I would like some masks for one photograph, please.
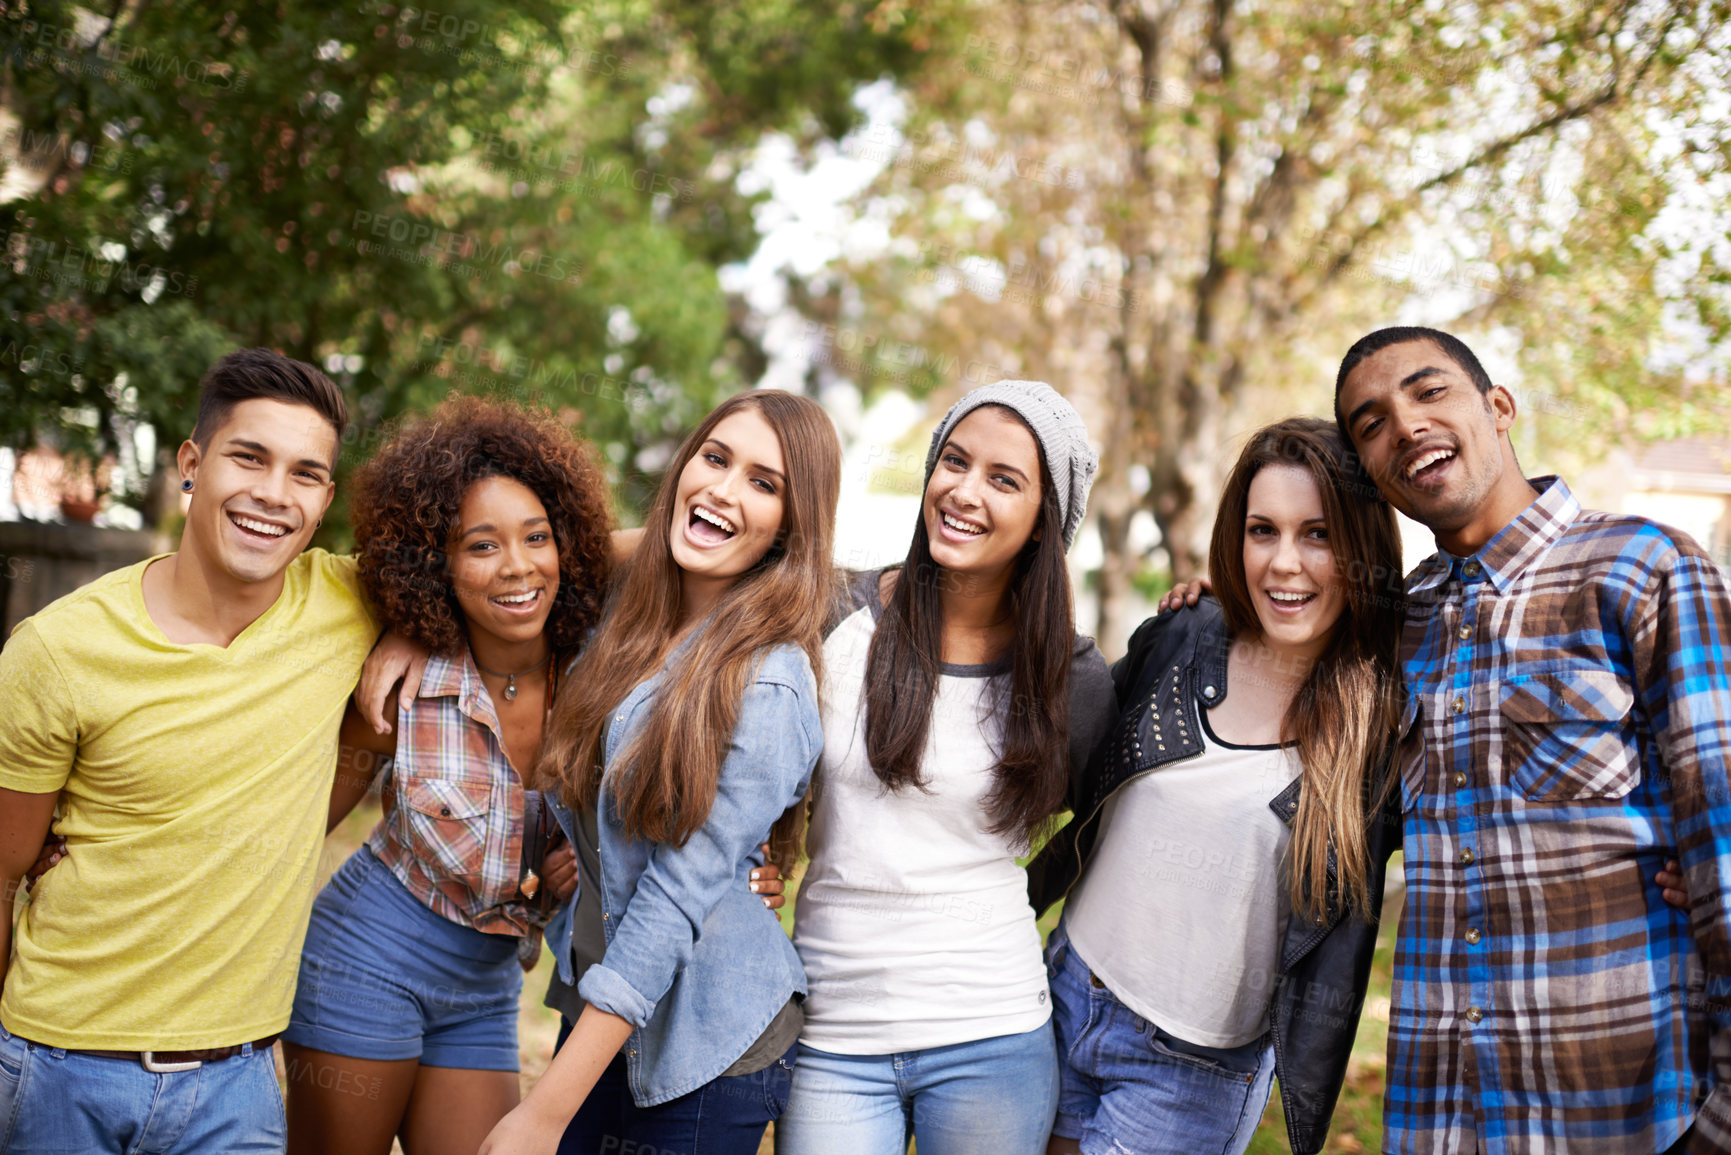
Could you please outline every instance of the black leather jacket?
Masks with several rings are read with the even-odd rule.
[[[1226,698],[1229,641],[1219,604],[1207,597],[1194,608],[1165,613],[1144,622],[1131,639],[1127,655],[1111,668],[1121,711],[1117,722],[1071,784],[1071,804],[1076,818],[1053,838],[1030,865],[1030,892],[1036,911],[1043,911],[1070,892],[1095,847],[1103,804],[1116,789],[1143,772],[1201,754],[1199,703],[1211,707]],[[1320,1152],[1342,1086],[1368,982],[1377,933],[1376,922],[1342,916],[1335,886],[1334,856],[1331,849],[1328,872],[1328,917],[1319,925],[1296,915],[1288,920],[1270,1010],[1276,1072],[1292,1151],[1297,1155]],[[1399,790],[1394,790],[1369,826],[1371,917],[1379,916],[1388,856],[1401,845]],[[1288,824],[1297,810],[1301,781],[1296,780],[1268,804]],[[1377,774],[1378,789],[1389,771],[1386,760]]]

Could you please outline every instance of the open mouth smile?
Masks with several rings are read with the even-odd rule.
[[[686,525],[686,537],[695,544],[706,547],[720,545],[732,539],[739,531],[734,522],[704,505],[693,505]]]
[[[498,595],[489,598],[490,603],[509,612],[520,613],[533,612],[539,604],[544,591],[539,589],[508,594]]]
[[[945,531],[944,536],[953,540],[966,540],[979,537],[986,532],[986,528],[978,523],[964,519],[945,511],[940,511],[941,528]]]
[[[1301,612],[1319,596],[1313,592],[1303,592],[1280,590],[1264,590],[1267,596],[1278,613],[1293,614]]]
[[[247,515],[229,512],[227,516],[230,521],[245,537],[263,542],[275,541],[287,535],[290,531],[288,526]]]
[[[1434,447],[1410,457],[1401,471],[1401,476],[1406,482],[1422,486],[1430,486],[1439,482],[1456,456],[1455,450],[1443,447]]]

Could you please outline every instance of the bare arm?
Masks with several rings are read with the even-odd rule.
[[[394,756],[396,748],[395,733],[380,733],[367,723],[352,699],[346,708],[340,731],[338,759],[330,799],[326,833],[336,828],[366,794],[382,762]]]
[[[388,735],[393,731],[387,715],[390,710],[390,691],[401,680],[402,686],[397,703],[405,708],[412,703],[419,689],[429,655],[425,648],[390,629],[381,637],[364,663],[361,677],[352,698],[363,718],[379,735]]]
[[[0,919],[0,989],[3,989],[10,958],[16,899],[24,887],[26,874],[37,860],[50,829],[58,792],[30,794],[0,787],[0,883],[4,888],[4,907]]]
[[[589,1005],[582,1012],[564,1046],[524,1100],[496,1125],[481,1147],[478,1155],[554,1155],[566,1127],[632,1031],[631,1024],[623,1018]]]

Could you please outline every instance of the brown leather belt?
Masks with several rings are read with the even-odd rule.
[[[79,1050],[73,1053],[139,1062],[146,1070],[155,1073],[169,1073],[194,1069],[207,1062],[221,1061],[237,1056],[248,1043],[223,1047],[198,1050],[164,1051]],[[280,1032],[249,1044],[255,1053],[270,1046],[278,1039]]]

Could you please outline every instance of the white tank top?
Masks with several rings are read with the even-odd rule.
[[[1099,838],[1084,875],[1066,906],[1065,922],[1074,950],[1123,1004],[1171,1034],[1197,1045],[1226,1048],[1250,1043],[1265,1032],[1287,912],[1284,859],[1290,831],[1268,805],[1300,772],[1293,748],[1226,745],[1214,736],[1204,716],[1204,753],[1148,771],[1119,788],[1105,805]]]

